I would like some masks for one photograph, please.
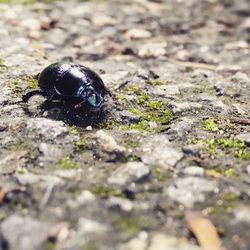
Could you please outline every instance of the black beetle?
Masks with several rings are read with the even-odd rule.
[[[41,90],[35,90],[26,94],[22,97],[23,102],[27,102],[33,96],[38,94],[48,98],[40,106],[42,112],[47,111],[53,100],[59,100],[63,103],[64,110],[73,120],[82,121],[86,119],[87,117],[99,115],[104,101],[104,96],[107,94],[111,95],[111,93],[105,86],[101,78],[94,72],[88,68],[78,64],[59,62],[57,62],[46,67],[38,76],[38,84]]]

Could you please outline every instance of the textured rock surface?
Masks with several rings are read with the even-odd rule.
[[[26,249],[29,250],[39,248],[42,244],[47,239],[49,226],[47,223],[43,223],[33,219],[29,217],[22,217],[14,215],[5,220],[1,225],[1,229],[4,239],[8,242],[10,249],[18,249],[22,250]]]
[[[193,177],[187,177],[185,178],[180,178],[178,179],[167,189],[167,193],[170,198],[179,202],[187,207],[193,207],[194,203],[199,202],[203,202],[206,198],[205,194],[208,193],[217,192],[216,183],[201,178]]]
[[[122,250],[199,249],[198,243],[191,234],[184,219],[186,209],[198,210],[214,224],[219,233],[223,247],[228,250],[249,250],[250,149],[249,136],[250,112],[249,105],[250,87],[249,0],[229,0],[156,0],[62,1],[0,1],[0,118],[0,250],[26,249],[31,250],[55,249],[60,250],[113,249]],[[36,76],[45,66],[57,61],[75,62],[91,68],[99,74],[113,95],[107,96],[100,122],[90,122],[83,126],[76,124],[65,115],[60,102],[53,102],[48,111],[39,114],[39,105],[46,99],[39,95],[32,97],[27,104],[21,103],[22,95],[37,88]]]
[[[142,153],[143,151],[142,161],[146,164],[153,166],[159,166],[163,168],[168,169],[173,168],[179,160],[183,157],[183,152],[179,149],[174,147],[174,145],[169,142],[167,136],[161,135],[157,135],[146,138],[142,143]]]

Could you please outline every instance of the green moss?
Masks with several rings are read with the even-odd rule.
[[[120,190],[114,189],[111,188],[104,185],[93,185],[90,190],[92,193],[99,197],[103,198],[107,198],[113,196],[115,196],[124,197],[124,196]]]
[[[144,93],[140,94],[140,95],[136,101],[137,103],[137,104],[141,105],[139,104],[143,104],[149,99],[147,93]]]
[[[138,148],[140,146],[140,142],[138,138],[134,137],[130,136],[132,137],[126,137],[124,138],[124,142],[128,148]]]
[[[216,153],[217,147],[214,139],[210,139],[212,140],[206,140],[204,141],[206,145],[207,148],[205,149],[212,155],[214,155]]]
[[[238,158],[246,160],[250,160],[250,153],[247,148],[247,147],[244,142],[233,137],[229,137],[231,138],[221,138],[216,141],[219,146],[228,154],[234,154],[235,157]]]
[[[163,168],[157,167],[155,168],[153,168],[152,171],[158,182],[159,181],[164,181],[169,178],[171,177],[171,173],[168,171],[161,169]]]
[[[69,133],[73,135],[77,135],[79,133],[76,127],[74,126],[70,128]]]
[[[7,67],[4,63],[4,61],[1,57],[0,59],[0,73],[6,71],[7,69]]]
[[[233,154],[236,156],[234,157],[245,160],[250,160],[250,152],[246,149],[241,149],[243,150],[239,150]]]
[[[56,246],[55,245],[53,242],[47,242],[45,246],[45,250],[54,250]]]
[[[245,146],[244,142],[241,141],[233,137],[229,137],[231,138],[220,138],[216,140],[217,144],[221,146],[224,150],[234,148],[241,149],[245,148]]]
[[[237,177],[238,175],[236,171],[232,168],[217,168],[212,170],[214,171],[225,176],[230,177]]]
[[[153,86],[158,86],[163,84],[161,80],[159,79],[153,79],[155,80],[150,79],[152,80],[147,80],[146,83]]]
[[[217,132],[219,129],[216,121],[212,119],[205,119],[207,120],[203,121],[203,126],[204,130],[211,132]]]
[[[139,161],[140,159],[140,157],[136,155],[129,155],[127,158],[128,161]]]
[[[112,129],[117,125],[117,121],[113,119],[106,121],[101,123],[99,126],[101,129],[111,130]]]
[[[9,149],[12,151],[19,151],[28,149],[29,145],[28,146],[28,142],[24,141],[17,143],[10,146]]]
[[[136,235],[137,233],[138,235],[139,229],[140,229],[138,224],[137,219],[136,217],[128,216],[127,217],[121,218],[115,223],[117,228],[122,231],[129,235],[131,237]]]
[[[64,169],[76,169],[80,168],[80,164],[76,162],[71,160],[68,156],[61,158],[59,162],[60,166]]]
[[[32,77],[28,76],[25,76],[21,79],[27,83],[28,88],[33,89],[38,89],[38,80]]]
[[[145,131],[148,127],[148,122],[144,120],[141,121],[136,124],[132,124],[123,126],[124,131],[125,130],[129,130],[133,129],[141,131]]]
[[[140,107],[133,107],[129,109],[130,112],[140,117],[140,121],[136,124],[131,124],[128,126],[123,127],[126,129],[134,129],[142,131],[145,130],[152,130],[149,126],[149,122],[154,122],[158,125],[169,123],[169,122],[173,117],[171,110],[164,106],[163,102],[151,100],[153,101],[151,101],[146,103]]]
[[[14,80],[9,83],[11,89],[14,94],[22,93],[23,91],[23,90],[20,86],[20,80]]]
[[[224,203],[226,204],[235,205],[236,202],[237,204],[240,199],[239,196],[238,197],[235,193],[229,192],[224,192],[222,198]]]
[[[171,110],[162,102],[154,99],[150,97],[146,91],[136,84],[128,86],[125,90],[127,95],[133,95],[134,99],[125,98],[124,101],[125,101],[124,106],[132,113],[140,117],[140,121],[135,124],[131,124],[123,126],[123,129],[128,130],[133,129],[141,131],[147,130],[148,131],[158,131],[160,125],[169,123],[169,122],[173,117]],[[149,127],[149,122],[153,122],[157,124],[156,128]]]
[[[205,147],[204,146],[204,150],[205,150],[212,155],[215,155],[219,150],[226,154],[231,155],[239,159],[246,160],[250,160],[250,153],[247,147],[244,142],[232,136],[228,138],[218,138],[214,139],[198,140],[192,142],[199,143],[203,143]]]
[[[8,215],[3,211],[0,211],[0,221],[2,221],[6,218],[7,218]]]
[[[32,77],[30,76],[24,76],[9,82],[11,83],[9,83],[11,90],[12,88],[13,93],[17,94],[19,93],[23,93],[23,89],[25,86],[23,85],[27,84],[25,85],[30,89],[38,89],[38,81]]]
[[[236,208],[240,203],[240,197],[235,194],[236,193],[229,192],[225,192],[221,194],[221,198],[220,200],[221,202],[216,204],[215,206],[209,208],[208,211],[209,214],[215,214],[213,215],[223,214],[224,216],[225,212],[232,212],[232,210]]]
[[[226,176],[230,177],[234,177],[238,176],[238,175],[234,169],[232,168],[228,168],[230,169],[226,169],[224,173]]]
[[[82,139],[80,140],[75,143],[76,148],[75,149],[76,152],[79,153],[85,150],[86,148],[86,140],[84,139]]]
[[[133,94],[140,95],[142,92],[141,88],[137,85],[135,84],[136,85],[131,85],[128,87],[126,89],[127,94]]]
[[[97,250],[101,248],[97,246],[96,247],[97,242],[91,241],[89,242],[88,242],[81,247],[81,250]]]

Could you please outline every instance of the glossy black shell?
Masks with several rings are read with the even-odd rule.
[[[94,72],[88,68],[85,67],[78,64],[58,62],[50,65],[43,70],[40,74],[38,80],[39,87],[45,92],[49,95],[56,92],[59,96],[66,97],[79,97],[84,90],[85,90],[87,86],[91,86],[98,92],[103,96],[107,93],[107,89],[106,89],[104,84],[100,77]]]

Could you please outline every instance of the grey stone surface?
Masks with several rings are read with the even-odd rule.
[[[142,148],[141,146],[142,154],[142,161],[146,164],[153,166],[159,166],[165,169],[169,169],[173,168],[178,161],[183,157],[183,154],[181,150],[173,145],[168,140],[167,136],[163,135],[155,135],[145,139],[142,143]]]
[[[250,133],[245,133],[247,134],[240,134],[236,136],[236,138],[242,141],[248,146],[250,146]]]
[[[98,130],[94,135],[94,137],[99,148],[103,151],[109,153],[117,151],[118,152],[123,152],[126,150],[125,147],[118,145],[118,144],[112,136],[106,132],[102,130]]]
[[[190,176],[204,176],[205,172],[206,171],[202,168],[197,166],[189,166],[185,168],[180,171],[182,173],[185,175]]]
[[[127,199],[122,198],[118,197],[111,197],[108,201],[110,207],[114,209],[118,209],[117,208],[122,210],[123,211],[128,212],[132,211],[133,207],[133,202]]]
[[[193,144],[187,145],[184,147],[183,148],[183,152],[187,154],[192,154],[190,155],[198,156],[203,146],[204,145],[202,145],[198,143],[199,144]]]
[[[250,166],[249,164],[246,168],[248,174],[250,175]]]
[[[62,121],[55,121],[44,118],[35,118],[27,120],[27,124],[26,129],[27,129],[27,133],[34,137],[35,134],[35,138],[38,138],[43,137],[49,140],[54,140],[54,139],[67,133],[68,130],[67,129],[65,125]]]
[[[120,186],[136,181],[138,181],[146,177],[150,174],[150,169],[142,163],[140,162],[129,162],[129,163],[122,165],[115,170],[111,175],[108,180],[109,183],[111,184],[118,185],[122,185]]]
[[[185,178],[179,178],[170,186],[166,189],[166,192],[170,198],[176,201],[177,201],[187,207],[193,207],[195,203],[204,201],[206,197],[206,194],[210,193],[214,193],[218,191],[217,187],[216,186],[216,182],[204,179],[205,178],[195,177],[187,177]]]
[[[179,88],[178,85],[170,84],[168,85],[164,85],[156,86],[153,91],[154,94],[159,96],[166,97],[171,96],[169,97],[173,96],[175,97],[175,96],[180,94]]]
[[[60,178],[56,176],[44,175],[37,175],[29,173],[20,174],[18,173],[14,175],[17,178],[18,182],[22,184],[23,185],[30,185],[38,183],[42,183],[44,186],[53,185],[58,185],[64,181]]]
[[[175,102],[172,102],[171,104],[173,107],[173,113],[176,114],[189,111],[193,111],[198,110],[202,108],[202,104],[195,102],[183,102],[179,103]]]
[[[47,161],[54,162],[58,161],[64,154],[62,150],[56,145],[51,144],[47,143],[41,143],[39,146],[39,151],[44,155],[41,158],[41,160]]]
[[[172,124],[170,128],[167,132],[167,134],[176,134],[180,137],[181,137],[189,133],[192,128],[192,124],[193,125],[195,121],[192,119],[185,117],[184,117],[179,121],[174,124]]]
[[[39,248],[46,240],[48,236],[49,224],[33,219],[29,217],[23,217],[15,215],[9,216],[9,218],[2,222],[0,227],[3,236],[7,241],[9,245],[10,249],[30,250],[34,250]]]
[[[94,233],[98,234],[99,233],[104,233],[107,229],[107,227],[98,222],[94,220],[91,220],[83,217],[79,219],[78,224],[78,231],[77,231],[79,236],[84,236],[88,234]]]
[[[234,210],[234,214],[236,222],[239,223],[243,222],[244,223],[250,224],[250,207],[248,206],[241,206],[239,207]]]
[[[219,234],[224,248],[228,250],[247,250],[250,232],[247,216],[250,191],[249,184],[249,83],[249,5],[248,0],[232,1],[211,0],[207,1],[182,0],[140,1],[127,0],[93,1],[24,1],[6,1],[0,3],[0,89],[0,198],[1,208],[0,212],[1,230],[0,234],[1,248],[5,237],[10,243],[10,250],[21,238],[30,243],[28,247],[40,250],[52,247],[50,242],[40,239],[44,234],[42,229],[31,230],[36,225],[65,222],[69,227],[68,232],[58,230],[54,237],[57,241],[53,246],[56,250],[108,249],[192,249],[200,243],[192,238],[183,219],[184,207],[199,209],[213,221],[217,229],[222,229],[223,237]],[[92,120],[86,119],[84,124],[78,124],[65,114],[61,100],[54,100],[48,111],[39,114],[39,106],[46,98],[39,95],[32,97],[27,104],[21,102],[23,94],[37,89],[36,76],[48,65],[58,61],[78,63],[92,69],[100,75],[112,96],[107,95],[99,117]],[[13,217],[24,223],[25,235],[21,232],[22,226],[14,227]],[[232,139],[242,139],[246,144],[239,144]],[[218,129],[213,129],[214,121]]]
[[[148,249],[151,250],[162,250],[166,249],[173,250],[196,250],[200,249],[199,247],[192,245],[186,242],[185,241],[181,242],[176,238],[172,236],[167,235],[160,233],[156,234],[154,234],[151,239],[151,241]]]

